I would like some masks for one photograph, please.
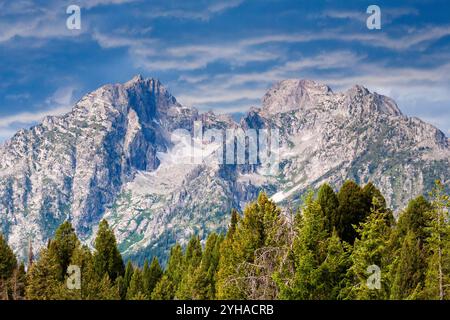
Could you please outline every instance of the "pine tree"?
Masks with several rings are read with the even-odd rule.
[[[322,210],[323,214],[325,218],[325,227],[327,231],[331,234],[332,231],[337,222],[337,211],[339,207],[339,202],[337,196],[332,188],[327,184],[321,186],[318,192],[317,200]]]
[[[106,273],[110,280],[114,282],[117,277],[124,274],[124,264],[120,253],[117,247],[117,244],[115,236],[112,230],[110,229],[106,220],[101,220],[95,241],[94,268],[98,275],[103,278]]]
[[[17,268],[17,261],[15,256],[12,250],[8,245],[6,241],[0,233],[0,299],[9,299],[9,282],[11,277],[13,276],[14,272]]]
[[[130,285],[131,279],[134,272],[134,268],[130,259],[127,263],[126,265],[125,272],[123,277],[120,277],[120,281],[119,279],[120,284],[118,284],[121,298],[126,300],[127,291]]]
[[[215,299],[216,295],[216,284],[217,278],[216,276],[219,264],[220,254],[220,249],[223,238],[215,233],[211,233],[208,237],[206,241],[205,249],[203,253],[202,260],[201,264],[197,273],[197,279],[194,292],[194,299],[207,299],[211,300]]]
[[[387,254],[391,229],[387,217],[387,213],[379,210],[372,209],[372,213],[368,216],[366,221],[360,224],[359,228],[356,230],[359,236],[355,241],[353,250],[350,256],[351,266],[348,271],[346,287],[341,290],[340,298],[348,299],[386,299],[389,295],[388,273],[390,266],[390,258]],[[375,270],[371,270],[372,266],[380,271],[380,288],[370,287],[368,282],[370,276],[377,276],[373,273],[369,274]]]
[[[15,256],[12,250],[8,245],[6,241],[0,233],[0,279],[5,280],[11,277],[13,273],[17,266],[17,261]]]
[[[294,247],[293,251],[295,267],[295,272],[292,280],[288,284],[280,283],[280,299],[320,299],[320,292],[323,291],[319,288],[321,276],[319,268],[325,259],[326,255],[328,231],[326,230],[327,216],[324,216],[321,205],[313,199],[313,194],[309,193],[306,198],[303,210],[301,210],[301,217],[296,219],[297,225],[298,235],[294,242]]]
[[[374,184],[371,182],[367,183],[362,189],[366,202],[366,208],[371,209],[378,211],[382,211],[386,210],[387,206],[386,201],[380,190],[376,188]],[[374,200],[375,197],[375,202]]]
[[[60,281],[61,273],[59,262],[54,254],[50,254],[48,249],[41,250],[39,259],[33,263],[27,274],[26,298],[32,300],[45,300],[58,299],[63,283]]]
[[[426,265],[419,239],[417,237],[411,229],[404,238],[402,246],[399,252],[396,256],[398,258],[393,262],[392,271],[392,277],[391,298],[396,300],[403,299],[415,299],[421,291],[424,285],[424,277],[425,279],[424,271]]]
[[[171,251],[167,265],[167,268],[163,276],[156,286],[152,294],[152,300],[170,300],[174,299],[177,291],[179,287],[183,274],[184,261],[185,261],[183,253],[181,246],[177,243],[174,247],[172,247]]]
[[[97,274],[94,269],[94,259],[88,247],[84,246],[80,246],[74,250],[71,260],[71,264],[80,267],[81,273],[81,290],[70,290],[66,299],[98,300],[108,300],[112,299],[115,300],[119,298],[118,289],[110,280],[108,276],[106,275],[102,277]]]
[[[429,230],[428,228],[431,222],[429,213],[433,210],[431,203],[425,199],[422,195],[409,202],[407,208],[400,214],[397,227],[398,232],[400,239],[406,235],[411,230],[417,237],[421,245],[425,244],[425,240],[429,237]]]
[[[138,300],[142,299],[142,300],[146,299],[145,293],[144,292],[144,288],[142,274],[141,270],[139,268],[135,268],[135,269],[131,278],[130,285],[127,291],[127,300]]]
[[[154,300],[170,300],[174,299],[175,295],[176,289],[174,281],[170,278],[168,274],[164,274],[161,279],[157,284],[153,292],[152,293],[151,299]]]
[[[154,257],[149,267],[145,268],[145,264],[144,266],[143,273],[143,278],[144,292],[147,298],[150,299],[155,288],[157,283],[159,282],[163,274],[163,271],[159,263],[158,258]],[[146,260],[147,264],[148,266],[148,262]]]
[[[58,279],[62,281],[64,278],[68,267],[70,263],[70,260],[74,251],[80,244],[74,229],[70,222],[66,221],[58,227],[55,233],[54,239],[50,241],[48,250],[48,254],[54,256],[58,266],[59,271],[58,274]]]
[[[426,274],[425,285],[423,296],[429,299],[440,299],[438,300],[450,299],[450,227],[449,222],[450,196],[446,194],[444,186],[440,181],[436,181],[436,185],[430,195],[432,205],[432,209],[429,213],[430,219],[430,223],[428,228],[429,236],[427,239],[427,249],[430,256]]]
[[[320,265],[318,269],[318,280],[316,283],[315,294],[315,298],[323,300],[337,299],[341,291],[345,285],[346,272],[350,266],[350,261],[349,256],[351,252],[351,247],[346,243],[340,240],[335,231],[331,234],[331,237],[326,240],[326,255],[324,260]]]
[[[367,196],[359,186],[353,181],[346,181],[343,185],[338,194],[339,205],[338,212],[338,216],[336,220],[335,226],[339,236],[343,240],[353,245],[353,243],[358,234],[355,229],[355,226],[359,225],[360,222],[364,221],[367,216],[370,212],[370,208]]]
[[[269,200],[266,194],[261,193],[256,202],[248,204],[244,211],[243,218],[239,220],[235,230],[224,242],[219,264],[218,279],[218,299],[251,299],[264,298],[269,299],[276,294],[276,285],[272,278],[272,274],[268,274],[268,270],[274,268],[273,263],[277,263],[276,259],[267,259],[261,263],[255,263],[256,260],[265,259],[266,249],[271,246],[271,252],[278,252],[278,249],[284,245],[280,239],[280,211],[273,202]]]

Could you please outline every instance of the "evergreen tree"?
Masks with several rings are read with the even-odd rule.
[[[15,256],[12,250],[8,245],[6,241],[0,233],[0,299],[9,299],[10,294],[9,293],[9,282],[11,277],[13,276],[14,272],[17,268],[17,261]]]
[[[415,199],[411,200],[408,204],[407,208],[400,214],[397,228],[400,238],[404,237],[411,230],[417,237],[421,245],[425,244],[425,240],[429,237],[429,230],[428,228],[431,222],[429,213],[432,211],[432,206],[430,202],[426,200],[424,196],[420,196]]]
[[[48,254],[53,256],[57,262],[58,268],[58,279],[62,281],[64,278],[68,267],[70,263],[70,260],[74,251],[80,244],[75,232],[75,231],[70,222],[66,221],[58,227],[55,233],[54,239],[50,241],[48,250]]]
[[[287,284],[280,283],[280,295],[281,299],[298,299],[305,300],[322,298],[320,286],[321,275],[320,266],[326,258],[327,241],[328,233],[325,226],[327,222],[327,216],[323,216],[321,204],[313,199],[313,195],[311,192],[306,198],[304,207],[301,213],[301,218],[296,219],[297,224],[298,235],[294,242],[294,247],[293,251],[295,264],[295,272],[292,280]]]
[[[26,298],[32,300],[45,300],[58,299],[61,291],[62,283],[60,279],[61,275],[60,265],[56,255],[50,254],[48,249],[41,250],[39,259],[33,263],[27,274]]]
[[[337,222],[337,211],[339,207],[339,202],[337,196],[332,188],[327,184],[321,186],[318,192],[317,200],[322,210],[325,220],[324,224],[327,231],[328,231],[330,235],[332,231]]]
[[[143,273],[143,280],[144,292],[147,298],[150,299],[155,288],[157,283],[159,282],[163,274],[163,271],[159,263],[158,258],[154,257],[149,267],[145,268],[145,264],[144,266]],[[146,260],[147,265],[148,267],[148,263]]]
[[[401,299],[413,299],[417,298],[423,287],[424,283],[424,270],[426,267],[425,261],[419,240],[412,230],[410,230],[405,237],[400,251],[399,252],[391,270],[392,274],[392,279],[391,298],[398,300]]]
[[[172,247],[167,266],[167,268],[163,276],[156,286],[152,294],[152,300],[169,300],[174,299],[183,275],[184,259],[183,252],[181,247],[178,243],[173,247]]]
[[[0,233],[0,279],[5,280],[11,277],[14,271],[17,266],[17,261],[15,256],[12,250],[8,245],[6,241]]]
[[[219,264],[220,254],[220,249],[223,237],[216,234],[217,233],[213,233],[208,236],[203,254],[201,265],[197,274],[196,292],[194,292],[194,299],[207,299],[211,300],[216,298],[216,276]],[[204,278],[204,283],[201,282]]]
[[[110,280],[114,282],[117,277],[124,274],[124,264],[120,253],[117,247],[116,239],[114,234],[112,230],[110,229],[106,220],[101,220],[95,241],[94,268],[97,273],[100,277],[104,277],[105,274],[107,274]]]
[[[387,206],[386,201],[380,190],[376,188],[372,182],[370,182],[364,186],[362,190],[364,197],[366,201],[366,208],[372,209],[378,211],[382,211],[386,210]],[[374,200],[375,197],[375,202]]]
[[[388,273],[390,266],[390,258],[387,254],[391,229],[385,212],[378,210],[372,209],[372,213],[370,214],[365,222],[361,223],[357,231],[359,238],[355,240],[353,251],[350,256],[351,266],[348,271],[347,282],[341,293],[340,297],[347,299],[386,299],[389,295]],[[370,276],[376,276],[373,272],[377,269],[381,272],[379,273],[380,288],[371,287],[372,282],[368,282]]]
[[[170,278],[168,274],[164,274],[161,279],[157,284],[153,292],[152,293],[151,299],[154,300],[170,300],[174,299],[175,295],[176,289],[174,281]]]
[[[128,288],[129,288],[132,276],[134,272],[134,269],[131,260],[128,260],[127,264],[126,265],[125,272],[123,277],[120,277],[120,280],[118,280],[119,284],[118,283],[120,295],[122,299],[126,299],[127,293]]]
[[[346,181],[343,185],[338,194],[339,205],[338,212],[338,216],[336,220],[335,226],[339,236],[343,240],[353,245],[353,243],[358,234],[355,229],[355,226],[358,226],[361,221],[362,223],[370,212],[370,207],[367,199],[367,195],[363,191],[354,181]]]
[[[440,299],[438,300],[450,299],[450,227],[449,222],[450,196],[446,194],[444,186],[440,181],[436,181],[436,185],[430,195],[432,200],[432,209],[429,213],[430,219],[430,223],[427,229],[429,236],[427,239],[427,249],[430,256],[426,274],[425,285],[423,296],[429,299]]]
[[[80,246],[74,250],[71,260],[71,264],[80,267],[81,275],[81,290],[70,290],[67,299],[97,300],[115,300],[119,299],[119,289],[112,283],[107,275],[102,277],[97,274],[94,269],[94,259],[92,254],[87,246]]]
[[[142,300],[146,299],[146,297],[144,291],[143,281],[142,274],[141,270],[139,268],[135,268],[135,269],[131,278],[130,286],[129,287],[127,291],[127,300],[138,300],[142,299]]]
[[[276,294],[276,285],[272,278],[272,274],[267,274],[268,268],[273,268],[263,264],[255,264],[255,259],[261,258],[265,248],[270,247],[275,248],[283,245],[279,238],[280,234],[280,211],[274,203],[268,199],[267,194],[261,193],[256,202],[248,204],[244,211],[243,218],[238,220],[235,230],[232,235],[228,236],[224,243],[219,263],[218,280],[218,299],[242,299],[249,298],[253,299],[260,298],[262,294],[266,299]]]
[[[208,237],[203,255],[201,252],[200,242],[191,240],[192,246],[197,253],[195,259],[191,259],[191,262],[187,259],[186,273],[182,280],[177,294],[177,298],[182,299],[213,299],[215,296],[215,276],[217,269],[219,257],[219,251],[221,239],[217,234],[213,233]]]

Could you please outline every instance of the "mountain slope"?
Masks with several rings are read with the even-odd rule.
[[[400,208],[411,198],[430,189],[435,178],[447,183],[450,176],[450,143],[441,131],[419,119],[404,116],[393,100],[356,86],[345,92],[335,93],[327,86],[308,80],[285,80],[273,86],[262,99],[262,107],[252,109],[237,123],[227,116],[219,116],[210,112],[201,114],[193,108],[185,108],[156,80],[138,76],[124,84],[106,85],[82,98],[69,113],[60,117],[50,117],[29,130],[21,130],[0,149],[0,227],[19,256],[25,257],[26,248],[31,238],[34,248],[43,247],[59,223],[70,219],[83,240],[90,243],[99,220],[105,217],[114,228],[123,254],[135,259],[154,254],[164,257],[173,241],[184,241],[194,232],[202,234],[226,228],[231,207],[242,209],[245,203],[255,198],[260,190],[266,190],[276,202],[287,203],[297,200],[309,186],[316,187],[326,181],[338,188],[345,179],[354,179],[361,183],[372,181],[379,187],[393,207]],[[269,175],[258,165],[222,165],[215,155],[221,144],[217,142],[202,141],[199,145],[205,155],[204,161],[192,162],[190,145],[177,133],[182,129],[194,134],[194,121],[201,121],[204,129],[278,129],[280,133],[280,170],[276,176]]]

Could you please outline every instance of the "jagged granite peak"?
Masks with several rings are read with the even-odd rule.
[[[342,107],[347,107],[347,111],[351,113],[360,112],[375,112],[387,114],[395,116],[401,116],[403,115],[394,100],[388,97],[376,93],[372,93],[366,88],[360,85],[356,85],[345,92],[333,92],[330,87],[312,80],[302,79],[291,79],[281,81],[275,84],[265,95],[262,100],[262,109],[264,114],[268,115],[270,114],[283,113],[295,110],[306,110],[320,106],[324,102],[332,100],[341,101],[343,98],[346,102]],[[365,109],[352,108],[356,105],[365,107]]]
[[[448,185],[450,174],[450,150],[448,138],[437,128],[419,119],[404,116],[394,101],[360,86],[355,86],[344,92],[334,92],[327,86],[311,80],[285,80],[274,85],[263,98],[261,108],[253,108],[237,123],[228,115],[217,115],[212,112],[200,113],[195,109],[182,106],[158,80],[138,75],[126,83],[106,85],[86,95],[66,115],[48,118],[28,130],[20,130],[0,148],[0,230],[20,257],[25,259],[30,239],[34,248],[43,247],[61,222],[70,220],[85,243],[91,244],[100,218],[105,218],[114,229],[122,254],[139,262],[154,255],[164,260],[171,245],[176,241],[183,243],[195,232],[204,238],[208,232],[226,230],[231,208],[242,210],[246,203],[254,199],[262,189],[281,205],[297,201],[308,188],[327,182],[337,188],[347,179],[353,179],[360,183],[374,182],[386,196],[388,203],[396,209],[402,208],[411,198],[429,191],[435,179],[440,179]],[[211,128],[222,130],[233,128],[251,129],[274,128],[280,131],[280,169],[277,175],[269,175],[257,165],[224,165],[218,162],[215,153],[221,145],[216,141],[204,141],[200,144],[205,158],[201,161],[192,161],[191,145],[178,135],[177,128],[193,132],[194,121],[202,121],[204,130]]]
[[[263,110],[267,113],[280,113],[289,111],[295,109],[311,107],[316,97],[332,94],[332,90],[327,86],[311,80],[299,79],[291,79],[289,80],[284,80],[277,83],[266,93],[262,100]]]

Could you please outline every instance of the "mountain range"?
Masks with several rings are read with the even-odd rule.
[[[137,76],[123,84],[108,84],[86,95],[65,115],[47,117],[39,124],[27,130],[20,130],[0,147],[0,229],[20,258],[26,257],[30,240],[35,250],[45,246],[59,224],[69,219],[85,244],[91,244],[100,220],[105,218],[113,228],[123,255],[138,262],[155,255],[164,260],[171,245],[177,240],[183,244],[194,233],[204,238],[210,231],[222,231],[227,228],[232,207],[241,210],[263,190],[284,207],[296,205],[306,191],[327,182],[337,190],[347,178],[362,184],[372,181],[384,194],[389,205],[399,211],[412,198],[430,190],[437,178],[448,185],[450,176],[450,143],[445,134],[435,127],[417,118],[404,115],[393,100],[357,85],[344,92],[334,92],[327,86],[311,80],[295,79],[280,81],[267,91],[259,108],[252,108],[237,122],[229,115],[200,112],[194,108],[181,105],[158,80]],[[261,164],[225,164],[218,161],[215,153],[220,145],[217,141],[201,141],[200,146],[206,156],[200,161],[191,161],[191,148],[177,134],[180,129],[193,133],[197,122],[202,122],[203,130],[260,130],[268,128],[279,131],[278,172],[269,174]]]

